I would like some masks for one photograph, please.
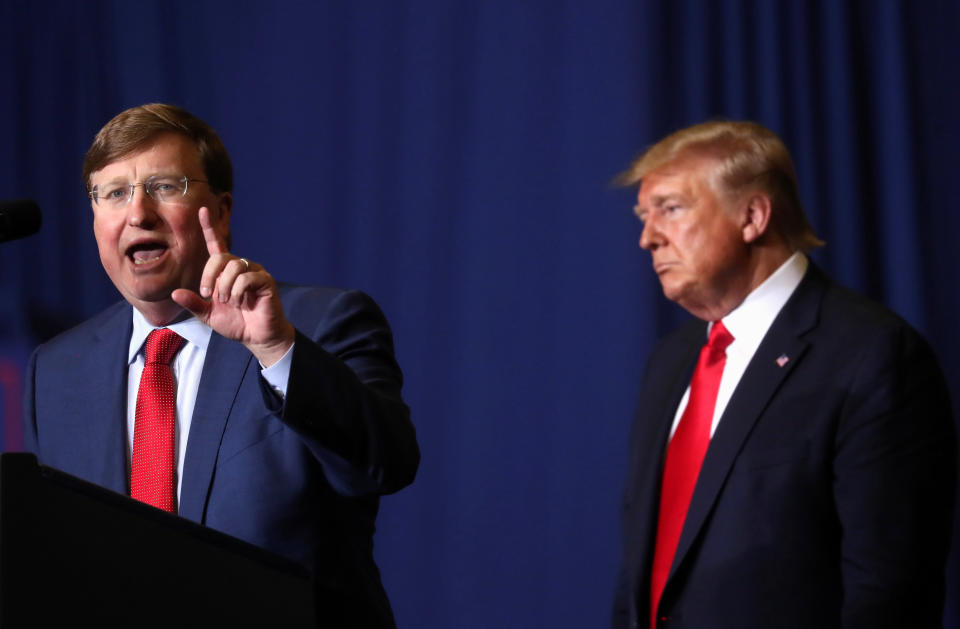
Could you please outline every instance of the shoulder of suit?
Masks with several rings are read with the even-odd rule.
[[[90,318],[60,333],[39,346],[36,351],[54,351],[65,348],[74,353],[77,347],[90,342],[103,330],[121,326],[127,321],[132,325],[132,310],[128,302],[121,300]]]
[[[285,306],[288,302],[292,304],[305,300],[332,300],[344,293],[350,292],[344,288],[325,286],[302,285],[282,282],[278,282],[278,289]]]
[[[919,334],[912,325],[895,312],[886,306],[866,296],[831,281],[824,291],[821,306],[821,321],[836,326],[841,326],[849,329],[851,333],[862,334],[881,334],[885,332],[906,332],[910,334]]]
[[[380,318],[384,316],[379,306],[370,296],[359,290],[325,286],[312,286],[277,283],[287,318],[298,328],[307,329],[321,319],[332,317],[336,319],[360,313],[373,314]]]
[[[289,311],[301,308],[306,308],[312,310],[323,309],[335,302],[346,299],[373,300],[360,290],[326,286],[301,285],[285,283],[278,283],[278,287],[285,310]]]
[[[871,363],[880,364],[888,360],[897,361],[907,356],[934,356],[933,351],[928,341],[909,323],[891,309],[872,299],[839,284],[820,272],[806,288],[806,292],[784,320],[785,330],[793,326],[804,341],[838,356],[843,356],[852,361],[856,355],[863,357]]]

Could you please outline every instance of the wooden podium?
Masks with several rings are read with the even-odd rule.
[[[316,627],[312,580],[305,568],[241,541],[38,464],[33,454],[0,455],[0,628],[93,626],[106,627]]]

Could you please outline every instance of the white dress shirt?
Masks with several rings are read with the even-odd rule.
[[[176,425],[175,444],[177,456],[177,497],[179,502],[183,467],[190,427],[207,349],[213,330],[194,316],[179,322],[165,326],[186,340],[171,365],[176,389]],[[135,427],[136,400],[145,359],[145,342],[148,335],[155,329],[137,309],[133,307],[133,328],[130,340],[128,357],[127,418],[127,453],[128,469],[132,455]],[[261,373],[270,385],[281,397],[285,396],[289,376],[293,347],[280,360],[265,370],[261,364]]]
[[[807,269],[809,262],[804,253],[796,252],[769,277],[748,295],[740,305],[721,320],[735,340],[726,348],[726,361],[720,383],[710,433],[712,437],[726,407],[756,350],[782,308],[799,284]],[[676,412],[671,432],[671,437],[676,429],[688,401],[690,390],[689,384]]]

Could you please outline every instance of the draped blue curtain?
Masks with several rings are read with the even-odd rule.
[[[634,191],[613,189],[608,183],[642,148],[678,127],[715,117],[756,119],[780,133],[794,154],[811,223],[828,245],[813,258],[838,280],[887,304],[919,328],[937,348],[956,400],[960,394],[960,347],[954,318],[960,310],[955,244],[960,220],[953,192],[957,124],[960,9],[954,1],[720,0],[441,0],[296,2],[141,0],[0,0],[0,199],[35,197],[44,210],[44,227],[37,236],[0,246],[0,368],[7,449],[19,445],[17,393],[23,362],[31,346],[120,298],[100,267],[80,175],[81,158],[98,128],[125,107],[156,101],[181,104],[218,128],[235,164],[234,250],[289,281],[359,287],[378,299],[392,323],[424,459],[415,485],[384,501],[375,550],[401,627],[597,627],[606,625],[619,553],[618,515],[628,433],[640,370],[654,340],[688,316],[663,299],[631,213]],[[953,552],[946,627],[960,627],[960,562]]]

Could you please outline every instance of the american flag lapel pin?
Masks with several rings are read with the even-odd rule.
[[[781,368],[785,366],[788,362],[789,361],[789,357],[784,353],[779,356],[776,360],[776,364]]]

